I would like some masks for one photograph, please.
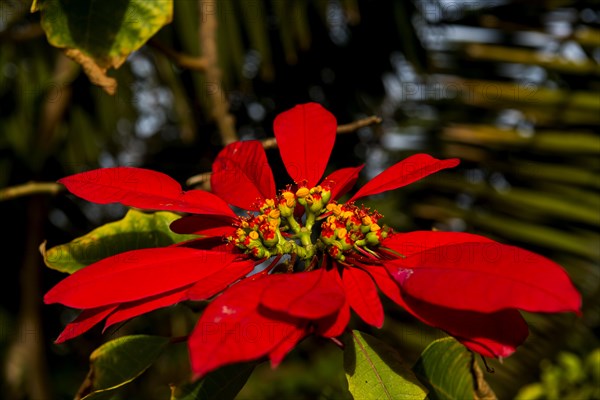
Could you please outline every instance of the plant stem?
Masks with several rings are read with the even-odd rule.
[[[20,197],[38,194],[46,194],[55,195],[65,190],[63,185],[53,182],[30,182],[23,184],[0,189],[0,201],[5,201]]]
[[[212,100],[212,115],[215,119],[224,145],[232,143],[238,140],[235,127],[235,121],[233,116],[229,112],[229,105],[221,78],[222,73],[218,64],[218,52],[216,39],[218,22],[217,21],[217,1],[208,2],[205,0],[199,0],[198,4],[199,10],[200,25],[199,34],[200,44],[204,59],[206,62],[205,71],[208,84],[214,85],[214,90],[206,91]]]
[[[193,56],[183,53],[177,51],[157,40],[153,38],[148,41],[148,44],[166,56],[176,64],[180,67],[200,71],[205,71],[207,66],[207,62],[206,58],[202,57],[197,57]]]

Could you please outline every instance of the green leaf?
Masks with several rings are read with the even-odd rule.
[[[135,379],[151,366],[169,342],[169,338],[147,335],[132,335],[118,338],[110,341],[97,348],[90,356],[90,369],[87,377],[78,393],[78,397],[87,400],[105,398],[113,393],[106,393],[121,387]]]
[[[109,223],[97,228],[87,234],[68,243],[45,250],[45,244],[42,245],[41,249],[46,265],[53,269],[70,274],[88,265],[110,256],[131,250],[156,247],[162,247],[198,237],[194,235],[182,235],[173,233],[169,228],[170,223],[180,217],[176,214],[164,211],[153,213],[145,213],[135,210],[129,210],[124,218],[115,222]]]
[[[481,399],[496,399],[495,395],[484,380],[473,354],[453,338],[444,338],[432,342],[423,352],[413,369],[416,374],[429,389],[429,396],[430,400],[442,399],[446,400]]]
[[[345,347],[344,352],[344,366],[350,392],[355,399],[365,400],[372,399],[401,399],[420,400],[426,398],[428,392],[421,384],[410,369],[402,361],[397,351],[388,345],[369,335],[354,330],[344,338]]]
[[[33,3],[31,11],[41,11],[41,24],[49,42],[54,46],[65,49],[68,56],[80,63],[92,82],[102,87],[112,95],[116,89],[116,82],[105,74],[107,69],[120,67],[130,53],[138,49],[162,27],[171,21],[173,10],[173,0],[124,0],[38,0]]]
[[[210,373],[200,380],[194,383],[184,385],[180,387],[172,387],[171,400],[225,400],[234,399],[239,392],[244,386],[255,368],[256,363],[245,363],[226,366]]]
[[[600,348],[597,348],[591,352],[587,357],[585,363],[585,367],[592,381],[600,383]]]

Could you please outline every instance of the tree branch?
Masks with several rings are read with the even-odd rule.
[[[338,134],[350,133],[367,126],[381,123],[382,121],[381,117],[377,116],[370,116],[350,123],[338,126],[337,131]]]
[[[203,57],[191,56],[187,54],[178,52],[170,47],[159,41],[153,38],[148,41],[148,45],[154,48],[163,54],[176,64],[181,67],[199,71],[205,71],[207,66],[207,60]]]
[[[28,198],[27,207],[27,230],[25,250],[20,272],[19,286],[20,292],[19,314],[16,329],[17,334],[7,349],[4,365],[6,369],[4,373],[8,388],[8,398],[27,398],[43,400],[51,400],[51,394],[45,347],[46,340],[43,331],[40,306],[42,302],[41,287],[41,263],[40,254],[37,250],[39,243],[43,241],[44,227],[47,216],[47,199],[39,196]],[[17,395],[22,389],[24,395]]]
[[[36,194],[46,194],[55,195],[65,190],[63,185],[52,182],[29,182],[24,184],[0,189],[0,201],[5,201],[16,198]],[[352,132],[366,126],[381,123],[381,118],[377,116],[371,116],[366,118],[355,121],[351,123],[337,126],[337,134],[343,134]],[[190,177],[186,183],[189,186],[194,186],[210,182],[211,172],[206,172]],[[261,141],[265,149],[272,149],[277,148],[277,143],[275,138],[268,138]]]
[[[344,134],[353,132],[361,128],[375,124],[378,124],[382,122],[381,116],[370,116],[347,124],[339,125],[336,130],[337,134]],[[206,172],[190,177],[185,183],[190,186],[202,185],[204,189],[209,190],[208,186],[212,172]],[[264,149],[272,149],[277,148],[277,142],[275,138],[268,138],[261,141]]]
[[[5,28],[0,34],[0,41],[12,41],[18,43],[24,42],[42,37],[45,33],[39,23],[31,23],[18,28],[13,27],[11,28]],[[0,13],[2,10],[0,6]]]
[[[0,189],[0,201],[5,201],[20,197],[33,195],[36,194],[45,194],[56,195],[64,190],[64,186],[58,183],[52,182],[29,182],[24,184]]]
[[[226,94],[224,90],[221,78],[222,74],[218,64],[218,55],[216,35],[217,35],[217,1],[208,2],[205,0],[199,0],[198,4],[199,10],[200,25],[199,32],[199,39],[203,57],[206,61],[206,65],[205,70],[207,83],[215,86],[211,90],[207,90],[207,94],[211,98],[212,104],[212,117],[215,119],[224,145],[229,144],[238,140],[235,127],[235,121],[233,116],[229,112],[229,105]]]

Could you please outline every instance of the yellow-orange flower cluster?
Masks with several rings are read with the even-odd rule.
[[[391,232],[390,228],[378,224],[381,214],[364,207],[359,208],[353,204],[338,204],[335,200],[331,200],[331,190],[326,184],[309,188],[301,184],[294,193],[290,186],[274,199],[267,199],[260,204],[259,213],[238,218],[236,233],[226,239],[255,258],[266,258],[277,255],[294,254],[302,260],[308,261],[320,252],[326,252],[339,261],[344,261],[347,255],[355,253],[370,256],[377,256],[372,249],[378,246]]]

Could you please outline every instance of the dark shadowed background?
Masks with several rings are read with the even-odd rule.
[[[52,182],[66,175],[95,168],[122,165],[146,167],[170,174],[183,184],[190,177],[210,170],[212,161],[224,144],[211,113],[216,92],[226,97],[240,139],[271,138],[273,117],[300,102],[319,101],[344,124],[371,115],[380,115],[384,122],[338,136],[330,164],[330,169],[366,163],[361,182],[416,151],[463,159],[460,167],[367,202],[385,215],[385,221],[398,230],[435,229],[473,232],[538,252],[563,265],[584,297],[583,315],[526,315],[532,331],[526,343],[504,363],[489,361],[495,372],[485,376],[501,400],[515,397],[520,388],[530,384],[522,399],[580,399],[599,380],[585,366],[598,343],[600,320],[600,194],[600,133],[600,1],[419,0],[401,1],[323,0],[224,0],[217,3],[217,43],[221,80],[209,80],[205,74],[177,65],[161,48],[192,56],[200,54],[198,7],[204,2],[175,0],[174,19],[112,75],[118,80],[118,92],[112,97],[91,84],[80,68],[48,43],[39,24],[39,14],[29,14],[29,1],[0,0],[0,188],[11,187],[32,181]],[[194,315],[185,305],[158,311],[102,335],[99,328],[58,347],[52,341],[76,313],[63,307],[42,305],[42,294],[64,276],[45,267],[37,247],[46,239],[49,246],[65,243],[125,214],[124,207],[92,205],[63,192],[22,196],[0,189],[0,214],[2,218],[0,305],[1,391],[10,399],[71,399],[87,373],[89,354],[105,340],[127,333],[185,334],[193,325]],[[240,394],[239,399],[337,399],[345,383],[339,350],[331,343],[310,338],[290,354],[276,372],[261,364]],[[355,324],[394,345],[411,364],[429,342],[445,334],[424,326],[391,304],[386,304],[386,323],[381,331]],[[169,383],[178,383],[188,375],[185,348],[182,344],[163,358],[117,399],[169,399]],[[267,152],[280,185],[288,179],[276,150]]]

